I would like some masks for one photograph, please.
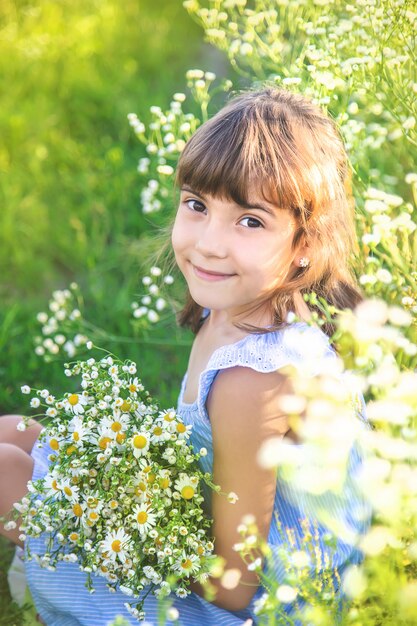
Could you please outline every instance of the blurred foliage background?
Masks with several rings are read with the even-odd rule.
[[[159,248],[159,235],[176,204],[171,177],[178,144],[204,119],[212,92],[213,71],[223,79],[232,78],[233,90],[268,82],[312,96],[332,114],[341,130],[351,159],[359,248],[354,268],[365,297],[383,299],[362,309],[362,329],[346,325],[342,350],[347,368],[360,369],[369,415],[378,427],[366,445],[377,454],[378,472],[370,461],[363,485],[374,498],[374,520],[363,547],[366,557],[363,567],[344,580],[356,603],[348,615],[348,624],[371,626],[376,623],[408,626],[417,623],[416,584],[415,490],[417,430],[415,401],[417,284],[416,61],[416,0],[352,0],[190,0],[174,0],[54,0],[4,0],[0,6],[0,78],[3,98],[0,114],[0,166],[1,195],[0,228],[0,411],[25,410],[20,390],[22,383],[60,393],[69,386],[57,362],[52,365],[34,354],[34,337],[49,334],[35,316],[46,309],[52,290],[57,301],[74,280],[80,286],[80,306],[96,343],[137,361],[144,384],[163,406],[175,405],[191,342],[191,334],[176,330],[173,312],[147,332],[146,317],[134,316],[132,301],[144,302],[145,285],[140,281],[151,265],[150,251]],[[23,625],[24,614],[9,602],[5,574],[12,550],[0,541],[0,624]],[[308,622],[327,626],[333,623],[324,594]],[[171,104],[177,105],[176,121],[167,125]],[[274,623],[277,597],[274,593],[268,610]],[[182,92],[193,94],[181,112]],[[50,301],[51,318],[61,305]],[[156,202],[164,210],[152,212]]]
[[[185,84],[185,72],[191,65],[213,68],[213,49],[202,43],[201,30],[188,16],[181,3],[168,0],[49,0],[33,2],[22,0],[4,0],[0,6],[0,75],[2,98],[0,113],[0,165],[1,187],[0,236],[0,379],[0,407],[2,411],[18,411],[21,406],[20,385],[28,380],[32,386],[61,386],[61,367],[49,367],[33,354],[33,337],[39,330],[35,314],[44,308],[52,289],[65,287],[75,279],[86,298],[86,316],[105,328],[128,338],[130,303],[139,288],[140,265],[146,261],[146,252],[138,241],[149,221],[139,207],[140,190],[136,170],[138,158],[144,154],[127,121],[127,114],[134,110],[140,117],[153,103],[168,104],[170,96]],[[143,365],[145,383],[170,405],[175,402],[180,376],[185,366],[186,348],[161,347],[157,352],[143,348],[138,356],[130,349],[130,357],[138,359]],[[114,348],[122,357],[123,345]]]

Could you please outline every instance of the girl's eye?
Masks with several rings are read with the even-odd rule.
[[[205,211],[205,206],[200,202],[196,200],[192,199],[190,199],[185,202],[192,211],[201,212]]]
[[[246,218],[242,218],[241,223],[245,222],[246,221],[247,222],[245,226],[249,228],[256,228],[263,227],[263,225],[258,219],[251,217],[244,217]]]

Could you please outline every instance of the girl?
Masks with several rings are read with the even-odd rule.
[[[185,599],[173,597],[182,626],[215,626],[260,623],[253,610],[262,593],[257,574],[249,570],[232,546],[241,539],[236,529],[244,515],[254,515],[261,535],[267,540],[275,557],[269,566],[278,581],[283,575],[277,552],[283,540],[278,528],[278,514],[283,529],[293,529],[296,544],[302,547],[302,520],[307,517],[317,526],[320,545],[324,548],[325,529],[306,508],[306,503],[277,481],[276,472],[259,467],[257,456],[263,442],[276,435],[294,445],[299,443],[280,404],[282,396],[291,393],[291,381],[282,369],[291,364],[303,375],[314,376],[335,367],[336,357],[327,336],[317,327],[307,324],[312,314],[302,295],[314,291],[339,308],[353,307],[361,300],[348,266],[355,240],[346,155],[335,125],[319,108],[302,97],[273,87],[236,96],[216,115],[199,128],[186,145],[178,164],[177,179],[181,197],[172,232],[173,253],[188,286],[187,302],[178,319],[181,325],[190,327],[196,335],[180,393],[178,411],[185,423],[193,426],[191,441],[196,450],[204,446],[209,453],[200,459],[205,471],[210,471],[224,492],[233,491],[240,497],[233,507],[219,495],[207,496],[207,506],[212,516],[216,553],[224,557],[226,569],[237,569],[241,577],[238,586],[230,591],[213,579],[217,593],[214,602],[205,601],[201,587],[193,582],[193,593]],[[34,560],[26,563],[27,579],[40,616],[48,626],[104,625],[120,614],[133,621],[124,607],[125,595],[108,593],[104,579],[96,579],[96,593],[90,596],[84,587],[84,576],[75,564],[60,564],[56,572],[41,570]],[[1,423],[1,513],[6,513],[25,492],[27,480],[44,475],[50,450],[33,447],[40,429],[36,423],[23,434],[17,432],[11,416]],[[357,531],[363,530],[363,521],[354,513],[360,510],[360,500],[351,490],[345,500],[348,505],[337,513]],[[339,540],[332,560],[339,573],[359,556],[354,547]],[[157,602],[149,595],[145,604],[147,622],[157,623]],[[42,539],[28,539],[32,553],[42,552]],[[361,459],[353,449],[350,466],[352,474]],[[18,544],[18,531],[6,533]],[[290,323],[292,313],[302,321]],[[288,602],[286,610],[290,614],[294,607]]]

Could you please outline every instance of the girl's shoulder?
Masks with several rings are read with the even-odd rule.
[[[327,372],[335,374],[335,369],[338,358],[330,343],[329,339],[318,327],[310,325],[305,322],[293,322],[280,329],[271,332],[251,334],[232,344],[222,346],[213,353],[209,362],[210,369],[219,370],[236,366],[248,367],[260,372],[271,372],[286,366],[293,366],[307,376],[312,376]]]

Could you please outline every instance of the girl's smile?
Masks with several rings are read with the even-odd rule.
[[[194,265],[193,264],[193,268],[195,275],[203,280],[209,281],[213,281],[226,280],[236,275],[234,274],[230,274],[222,273],[204,269],[198,266]]]

